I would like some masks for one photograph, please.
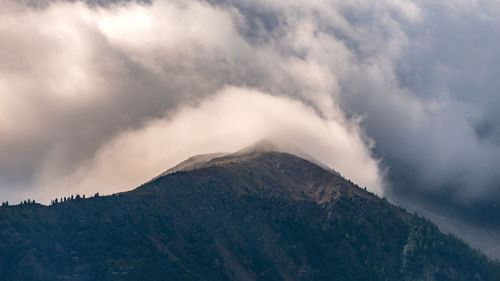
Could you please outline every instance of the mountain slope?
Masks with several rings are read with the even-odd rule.
[[[426,220],[411,215],[347,181],[335,173],[310,162],[289,154],[256,150],[246,153],[238,153],[195,163],[195,167],[185,166],[179,171],[164,175],[132,191],[111,196],[72,200],[47,207],[33,204],[0,208],[0,280],[315,280],[500,280],[500,266],[453,237],[441,234],[435,226]]]

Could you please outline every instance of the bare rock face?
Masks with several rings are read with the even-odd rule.
[[[500,266],[454,237],[443,234],[427,220],[414,216],[355,185],[330,169],[291,154],[275,151],[273,146],[260,144],[232,154],[201,155],[189,159],[135,190],[106,197],[78,198],[49,206],[30,204],[0,208],[0,280],[500,280]]]

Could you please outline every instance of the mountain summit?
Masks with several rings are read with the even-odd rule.
[[[63,200],[48,206],[28,204],[0,208],[0,280],[500,280],[500,266],[454,237],[443,234],[429,221],[407,213],[359,187],[330,170],[291,154],[258,148],[230,154],[203,155],[189,159],[144,185],[132,191],[109,196]]]
[[[308,154],[296,147],[288,143],[278,143],[276,140],[264,139],[245,147],[233,153],[216,153],[196,155],[182,162],[156,177],[154,179],[170,174],[181,171],[189,171],[209,167],[215,165],[244,160],[254,157],[256,155],[266,153],[288,153],[293,152],[294,155],[300,155],[300,158],[306,159],[311,162],[325,169],[338,175],[340,175],[338,172],[317,160]]]

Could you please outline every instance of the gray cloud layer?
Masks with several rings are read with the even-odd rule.
[[[183,1],[87,1],[90,5],[81,2],[0,0],[0,197],[16,201],[34,195],[43,200],[73,192],[114,191],[133,187],[190,154],[235,149],[272,132],[295,143],[359,183],[398,197],[421,195],[431,201],[446,198],[450,204],[459,206],[486,201],[493,202],[499,193],[500,125],[499,103],[500,50],[500,4],[492,0],[432,1],[428,0],[274,1],[187,0]],[[273,106],[258,106],[262,101]],[[224,123],[231,118],[239,123]],[[309,120],[307,127],[301,120]]]

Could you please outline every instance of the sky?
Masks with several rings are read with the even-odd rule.
[[[500,209],[500,112],[500,2],[493,0],[314,0],[308,1],[286,0],[184,0],[126,1],[0,0],[0,200],[15,203],[28,198],[47,203],[53,198],[74,194],[112,193],[132,189],[192,155],[224,151],[231,152],[264,138],[290,143],[354,181],[381,196],[387,196],[405,205],[447,216],[452,213],[460,223],[473,224],[480,216],[490,228],[500,226],[497,214]]]

